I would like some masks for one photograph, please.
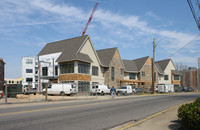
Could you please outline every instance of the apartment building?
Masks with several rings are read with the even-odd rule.
[[[167,59],[163,60],[155,62],[156,67],[158,71],[158,84],[174,84],[175,88],[175,89],[179,89],[177,88],[180,87],[181,79],[181,73],[177,71],[175,66],[172,60],[170,59]]]
[[[140,87],[151,88],[152,86],[152,62],[151,57],[147,56],[147,57],[140,58],[133,60],[123,60],[123,62],[125,69],[124,76],[124,80],[122,80],[122,83],[129,84],[133,84],[134,87]],[[158,81],[157,70],[155,70],[155,77],[154,79],[156,85]]]
[[[150,88],[152,85],[152,62],[151,57],[147,56],[147,57],[140,58],[133,60],[122,60],[119,52],[118,48],[112,48],[97,50],[95,50],[92,42],[89,35],[82,36],[73,38],[49,43],[38,53],[39,67],[38,71],[39,77],[39,91],[41,92],[45,85],[51,82],[64,83],[71,83],[75,84],[78,92],[86,92],[90,91],[90,87],[95,84],[103,84],[108,85],[111,87],[119,88],[121,86],[130,84],[134,86]],[[160,61],[156,63],[155,76],[155,84],[160,83],[170,83],[176,84],[179,82],[175,82],[176,76],[177,75],[175,66],[173,64],[172,60],[166,61],[168,62]],[[166,79],[162,79],[168,75],[168,82]]]
[[[198,86],[198,77],[197,79],[198,75],[198,69],[195,67],[188,67],[188,69],[180,71],[182,73],[181,78],[181,86],[186,87],[190,87],[197,88]]]
[[[25,85],[31,85],[32,87],[37,89],[38,87],[38,57],[34,56],[29,56],[31,57],[24,57],[21,59],[22,67],[22,84]]]
[[[103,75],[104,69],[104,68],[95,50],[89,35],[84,35],[86,36],[82,36],[74,38],[64,40],[51,43],[49,43],[42,49],[38,55],[39,59],[40,69],[39,67],[40,79],[40,92],[46,83],[47,84],[50,80],[50,82],[55,82],[74,83],[76,86],[78,92],[85,92],[90,91],[90,86],[93,84],[105,84]]]
[[[4,83],[5,73],[5,63],[1,57],[0,60],[0,90],[3,90]]]

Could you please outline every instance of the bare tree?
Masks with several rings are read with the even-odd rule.
[[[175,65],[178,71],[187,70],[188,70],[188,66],[183,64],[182,62],[178,62],[176,63],[175,64]]]

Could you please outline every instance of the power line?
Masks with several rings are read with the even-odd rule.
[[[200,35],[199,33],[197,36],[185,45],[174,53],[169,56],[170,57],[171,57],[180,51],[188,45],[190,44],[196,39],[200,36]]]
[[[184,27],[179,28],[177,32],[180,32],[182,29],[182,32],[191,21],[192,21],[193,17],[192,17],[182,26]],[[163,39],[160,39],[157,43],[157,47],[158,45]]]

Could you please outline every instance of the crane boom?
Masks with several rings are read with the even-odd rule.
[[[85,27],[82,33],[82,37],[84,35],[90,22],[91,21],[95,11],[96,11],[96,9],[98,5],[98,3],[96,3],[93,10],[91,14]]]

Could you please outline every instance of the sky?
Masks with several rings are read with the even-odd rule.
[[[17,78],[21,77],[21,58],[27,56],[36,56],[47,43],[71,38],[81,36],[83,30],[87,22],[96,2],[100,3],[99,4],[91,22],[88,27],[86,34],[89,34],[96,50],[108,48],[118,47],[122,59],[126,59],[131,60],[147,56],[153,57],[153,38],[155,38],[155,43],[157,44],[155,52],[155,61],[171,58],[175,64],[180,63],[192,67],[198,67],[197,60],[200,55],[200,39],[199,37],[189,44],[188,43],[198,36],[199,32],[196,24],[189,7],[187,0],[0,0],[0,58],[3,58],[5,62],[5,78]],[[178,50],[183,47],[185,47],[179,51]]]

